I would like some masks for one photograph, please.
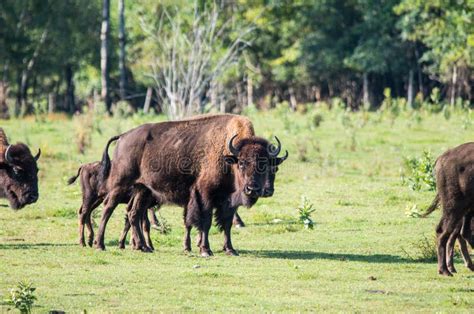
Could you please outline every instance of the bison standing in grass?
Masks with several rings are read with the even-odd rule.
[[[0,197],[8,199],[10,206],[14,209],[20,209],[27,205],[34,203],[38,200],[38,172],[37,161],[40,157],[41,151],[39,150],[36,156],[32,155],[27,145],[21,143],[13,144],[9,144],[7,137],[3,129],[0,127]]]
[[[456,272],[453,261],[454,257],[454,246],[456,239],[458,239],[463,257],[466,265],[469,269],[474,271],[474,267],[470,258],[466,241],[467,239],[474,248],[474,243],[471,232],[471,221],[474,214],[474,143],[466,143],[443,153],[437,160],[435,166],[437,189],[437,194],[432,204],[425,214],[425,216],[434,211],[440,203],[442,206],[442,217],[436,229],[437,241],[438,272],[442,275],[452,276],[452,272]]]
[[[94,234],[91,217],[92,213],[103,201],[107,191],[100,183],[99,177],[101,167],[100,162],[92,162],[81,166],[78,170],[76,175],[68,179],[68,184],[71,185],[80,177],[80,181],[82,194],[82,203],[78,211],[79,229],[79,245],[86,246],[84,231],[86,226],[88,230],[88,245],[92,247],[94,236]],[[158,221],[155,215],[153,207],[149,209],[149,210],[153,225],[158,226]],[[149,234],[149,221],[147,221],[148,217],[145,215],[143,223],[146,234]],[[121,199],[122,203],[129,203],[131,196],[130,197],[131,191]],[[151,239],[146,240],[149,245],[152,249]],[[126,222],[125,230],[128,230]],[[123,242],[120,247],[124,246]]]
[[[106,183],[108,193],[104,201],[104,209],[96,240],[96,247],[104,250],[104,235],[107,222],[123,194],[133,188],[134,193],[128,207],[128,214],[137,246],[141,249],[147,251],[140,228],[140,218],[151,197],[160,204],[173,203],[185,208],[184,220],[187,231],[185,239],[185,249],[190,250],[188,235],[192,227],[196,227],[200,233],[200,253],[204,256],[212,255],[208,237],[214,213],[217,224],[224,232],[224,249],[227,254],[236,255],[231,240],[232,219],[236,210],[231,197],[235,191],[239,192],[239,204],[250,208],[265,192],[265,183],[270,169],[275,169],[287,158],[276,156],[281,151],[265,140],[255,136],[253,126],[247,118],[234,115],[211,115],[188,120],[143,125],[110,140],[103,155],[101,179]],[[113,161],[110,161],[107,150],[110,143],[118,140],[114,155]]]

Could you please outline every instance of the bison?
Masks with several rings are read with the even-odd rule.
[[[212,255],[208,238],[213,212],[217,224],[224,232],[224,249],[228,255],[236,255],[231,240],[232,219],[236,209],[231,198],[234,192],[239,191],[238,203],[250,208],[265,192],[265,183],[270,169],[276,169],[288,156],[277,157],[281,149],[280,144],[277,149],[266,140],[255,136],[252,123],[244,116],[228,115],[210,115],[188,120],[142,125],[119,136],[111,138],[106,146],[101,163],[102,171],[100,179],[106,183],[108,192],[104,202],[104,209],[95,243],[98,249],[105,249],[104,240],[105,227],[110,216],[124,194],[133,189],[134,193],[128,207],[128,215],[137,246],[146,251],[140,229],[140,217],[151,197],[160,204],[171,203],[185,207],[184,221],[188,235],[193,226],[199,230],[201,236],[200,252],[203,257]],[[117,140],[113,161],[108,157],[108,146]],[[190,244],[185,242],[185,248],[190,250]]]
[[[97,208],[102,202],[106,193],[105,188],[100,185],[99,176],[101,167],[100,166],[100,162],[93,162],[80,166],[76,175],[69,178],[68,185],[73,184],[80,176],[80,180],[82,195],[82,203],[78,211],[79,231],[79,245],[86,246],[84,231],[86,226],[88,230],[88,245],[92,247],[94,236],[94,234],[91,217],[93,210]],[[153,208],[149,208],[149,212],[152,219],[152,224],[158,227],[158,222]],[[128,196],[123,198],[122,202],[127,204],[130,200],[130,192]],[[149,233],[149,228],[145,230],[145,233]],[[151,248],[153,248],[150,240],[148,240]],[[144,221],[145,224],[149,225],[149,221]],[[125,229],[128,231],[126,224]],[[145,215],[146,219],[149,218]]]
[[[456,239],[458,239],[466,266],[474,272],[474,268],[467,248],[466,239],[474,248],[474,241],[471,234],[471,221],[474,214],[474,143],[470,142],[459,146],[449,150],[442,154],[436,161],[435,168],[437,187],[437,194],[431,205],[423,216],[426,216],[432,212],[441,204],[442,208],[442,217],[436,229],[437,239],[437,247],[438,269],[439,274],[449,276],[456,272],[453,261],[454,253],[454,246]]]
[[[8,199],[11,208],[16,209],[20,209],[37,201],[39,196],[38,189],[38,171],[37,162],[41,154],[41,150],[39,150],[36,156],[32,155],[27,145],[21,143],[13,144],[9,144],[7,137],[3,129],[0,127],[0,197]]]

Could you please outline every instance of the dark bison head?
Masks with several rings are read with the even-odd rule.
[[[284,157],[277,157],[281,149],[281,144],[277,138],[278,147],[276,147],[265,140],[257,137],[243,139],[234,147],[234,139],[237,137],[235,136],[228,142],[228,148],[232,155],[226,156],[225,161],[230,164],[236,164],[237,189],[241,190],[243,194],[248,200],[247,205],[249,205],[255,201],[260,197],[268,197],[273,195],[275,175],[278,170],[278,166],[288,157],[288,151]]]
[[[14,145],[9,145],[5,134],[0,127],[0,197],[4,197],[8,199],[13,209],[20,209],[29,204],[36,202],[38,198],[38,171],[37,162],[42,151],[38,151],[37,155],[33,156],[27,146],[21,142]]]

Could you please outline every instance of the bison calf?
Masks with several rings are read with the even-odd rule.
[[[436,229],[437,241],[438,272],[442,275],[452,276],[452,272],[456,272],[453,261],[455,239],[458,239],[466,266],[474,272],[474,268],[467,247],[466,240],[470,242],[471,246],[474,244],[471,233],[471,224],[474,208],[474,143],[466,143],[443,153],[437,160],[435,166],[437,189],[437,194],[432,204],[424,216],[434,211],[440,203],[442,207],[442,217]]]
[[[82,193],[82,204],[78,211],[79,229],[79,242],[81,246],[86,246],[84,231],[86,226],[88,230],[88,239],[87,243],[90,247],[93,244],[94,234],[91,217],[92,212],[103,202],[106,190],[100,183],[99,177],[100,171],[100,162],[92,162],[81,166],[78,170],[76,175],[72,177],[68,180],[68,184],[71,185],[80,177],[80,181]],[[152,224],[158,226],[158,221],[155,215],[153,208],[148,209],[152,220]],[[121,236],[120,247],[123,248],[125,239],[127,233],[124,231]],[[122,198],[122,203],[128,203],[130,199],[130,195],[127,195]],[[147,219],[144,223],[148,230],[144,230],[145,234],[149,234],[149,222]],[[154,249],[148,236],[146,241],[150,248]],[[127,222],[125,224],[124,230],[128,231]]]

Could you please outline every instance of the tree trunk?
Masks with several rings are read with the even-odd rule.
[[[71,113],[73,113],[76,108],[75,103],[75,90],[73,74],[73,70],[71,65],[67,65],[66,68],[65,74],[66,80],[66,94],[65,101],[66,109]]]
[[[120,96],[121,100],[126,100],[126,88],[127,90],[126,81],[126,67],[125,65],[126,53],[125,49],[126,45],[125,19],[125,0],[119,0],[118,7],[119,5],[119,41],[120,51],[119,60],[120,80],[119,84],[120,92]]]
[[[369,85],[368,74],[366,71],[363,75],[363,107],[367,110],[371,108],[370,98],[369,93]]]
[[[415,55],[417,60],[417,69],[418,77],[419,91],[421,94],[422,98],[424,98],[424,90],[423,83],[422,72],[419,61],[420,56],[419,55],[418,49],[416,47],[415,51]]]
[[[407,99],[407,103],[410,109],[414,108],[413,107],[413,94],[414,88],[413,84],[414,74],[413,68],[409,70],[408,81]]]
[[[110,28],[110,19],[109,15],[110,11],[110,0],[103,0],[102,15],[101,36],[100,34],[101,44],[101,48],[100,52],[101,56],[101,96],[105,103],[108,111],[110,112],[111,108],[111,101],[109,91],[109,55],[108,44]]]
[[[455,65],[453,66],[452,79],[451,95],[450,104],[452,106],[454,106],[455,102],[456,94],[457,76],[457,66]]]
[[[20,99],[19,99],[21,114],[22,115],[26,114],[29,110],[27,103],[27,97],[28,81],[29,75],[35,64],[37,58],[39,54],[40,49],[44,43],[47,37],[48,33],[49,22],[48,22],[41,36],[40,40],[38,44],[35,48],[35,50],[31,58],[28,62],[26,68],[22,71],[20,87]]]
[[[249,76],[251,75],[247,76],[247,106],[249,107],[253,105],[253,82],[251,76]]]
[[[297,102],[293,87],[291,87],[289,88],[290,102],[290,107],[292,111],[296,111],[297,106]]]
[[[152,95],[152,88],[148,86],[147,91],[144,105],[143,110],[144,113],[148,113],[149,111]]]
[[[48,113],[51,114],[55,112],[56,104],[56,98],[54,93],[50,92],[48,95]]]

